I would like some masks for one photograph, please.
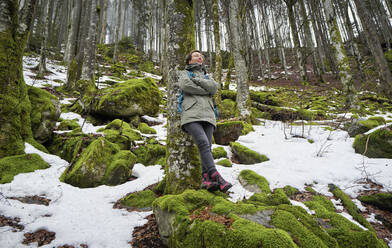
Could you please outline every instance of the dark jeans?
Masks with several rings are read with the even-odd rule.
[[[203,174],[207,172],[211,176],[216,170],[211,150],[211,145],[212,137],[214,129],[214,126],[207,122],[201,121],[199,122],[193,122],[185,124],[183,127],[192,137],[198,148],[201,161],[202,169]]]

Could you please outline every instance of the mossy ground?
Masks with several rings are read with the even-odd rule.
[[[22,155],[18,155],[6,157],[0,159],[0,184],[11,182],[15,176],[21,173],[25,173],[32,172],[38,169],[45,169],[50,167],[39,155],[35,154],[24,154]]]
[[[153,191],[149,190],[143,190],[143,191],[132,193],[128,195],[120,200],[121,205],[127,206],[128,207],[142,209],[147,208],[151,208],[153,202],[156,198],[155,194]]]
[[[364,154],[366,156],[372,158],[392,158],[392,143],[391,145],[392,137],[392,132],[390,126],[388,127],[382,128],[375,131],[370,134],[366,135],[362,135],[360,134],[356,136],[353,145],[356,153]]]

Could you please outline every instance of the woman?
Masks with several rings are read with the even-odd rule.
[[[185,71],[179,72],[179,85],[182,90],[183,98],[181,105],[181,125],[182,129],[191,135],[198,147],[202,168],[202,182],[201,187],[210,191],[218,189],[223,192],[225,192],[232,187],[232,184],[223,179],[215,167],[214,161],[211,150],[211,143],[213,132],[216,127],[216,118],[214,109],[213,96],[217,92],[219,85],[213,79],[209,79],[203,64],[204,58],[200,51],[195,50],[186,55],[186,64]]]

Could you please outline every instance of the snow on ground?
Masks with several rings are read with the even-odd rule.
[[[94,188],[82,189],[60,182],[59,177],[69,164],[57,156],[46,154],[26,144],[26,153],[37,153],[52,166],[48,169],[17,175],[11,183],[0,185],[0,214],[9,217],[19,217],[26,229],[21,232],[13,232],[9,226],[0,227],[0,247],[26,247],[21,244],[24,238],[23,234],[43,228],[56,233],[56,239],[49,244],[41,247],[53,247],[66,244],[77,246],[84,243],[93,248],[110,247],[122,248],[129,247],[128,243],[132,237],[133,227],[142,225],[147,221],[143,218],[152,212],[130,212],[113,208],[113,204],[128,193],[138,191],[161,180],[164,174],[160,165],[146,167],[136,163],[132,173],[138,179],[116,186],[101,186]],[[354,198],[360,190],[366,190],[361,182],[364,177],[364,170],[376,182],[383,185],[386,191],[392,191],[392,159],[370,159],[355,153],[352,147],[353,141],[344,131],[329,131],[321,126],[306,126],[303,134],[301,126],[289,130],[280,122],[266,120],[263,126],[254,126],[255,131],[239,138],[239,143],[269,157],[269,161],[253,165],[234,164],[231,168],[216,166],[222,175],[234,185],[229,192],[231,200],[235,202],[253,195],[239,184],[238,176],[242,169],[250,169],[265,177],[269,182],[272,189],[289,185],[302,190],[307,185],[312,184],[315,190],[326,195],[332,195],[328,190],[328,184],[333,183]],[[26,204],[4,197],[31,196],[40,195],[52,200],[49,206]],[[157,139],[163,142],[166,138],[166,119],[161,115],[157,118],[162,124],[152,127],[157,130]],[[82,117],[74,113],[62,113],[61,119],[77,119],[80,126],[84,121]],[[82,132],[95,133],[98,128],[86,122]],[[31,67],[38,61],[26,58],[26,66]],[[31,72],[25,71],[25,82],[32,83],[27,75]],[[299,202],[291,201],[292,204],[299,205],[313,213]],[[302,134],[307,138],[293,138],[295,134]],[[334,201],[336,208],[340,208],[342,202]],[[64,81],[66,72],[58,72]],[[231,154],[229,147],[224,146],[225,150]],[[28,247],[36,247],[37,243],[32,243]],[[39,87],[44,84],[39,83],[33,85]],[[64,103],[75,99],[64,99]],[[309,143],[307,139],[312,139],[314,143]],[[343,212],[344,217],[351,218]]]

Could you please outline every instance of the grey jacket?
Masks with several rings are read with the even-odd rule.
[[[179,85],[183,92],[182,110],[181,117],[181,126],[188,123],[198,121],[205,121],[210,123],[216,127],[216,121],[214,109],[213,96],[218,90],[219,84],[212,79],[206,79],[204,71],[200,67],[196,67],[193,71],[195,77],[191,79],[189,77],[188,70],[178,71]]]

